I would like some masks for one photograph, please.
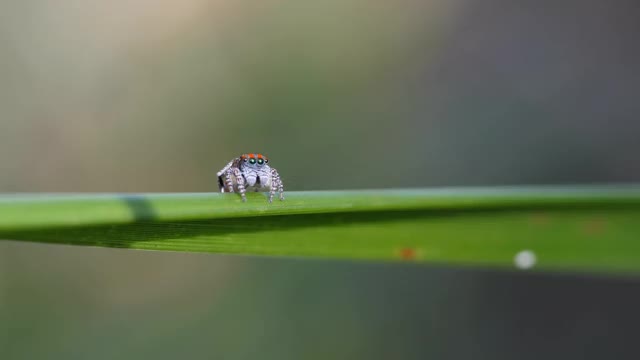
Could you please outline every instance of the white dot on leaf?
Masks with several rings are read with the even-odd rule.
[[[533,267],[536,263],[537,259],[535,253],[530,250],[524,250],[517,253],[514,258],[514,262],[516,267],[520,269],[529,269]]]

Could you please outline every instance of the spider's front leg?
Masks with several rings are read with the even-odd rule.
[[[271,168],[271,185],[269,197],[269,203],[271,203],[275,194],[276,191],[280,192],[279,193],[279,198],[281,201],[284,200],[284,189],[283,184],[277,171],[275,168]]]
[[[240,194],[243,202],[246,202],[246,189],[244,184],[245,182],[244,178],[239,168],[234,168],[233,171],[233,175],[235,176],[237,185],[238,191]]]

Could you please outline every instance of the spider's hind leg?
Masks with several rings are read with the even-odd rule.
[[[232,160],[222,169],[216,174],[218,178],[218,183],[220,192],[224,193],[227,189],[227,192],[233,192],[233,183],[231,177],[230,179],[231,172],[230,170],[236,160]],[[226,190],[225,188],[225,182],[226,183]]]
[[[222,193],[226,192],[225,191],[225,187],[224,182],[222,178],[222,176],[218,176],[218,181],[219,191]]]
[[[233,181],[232,176],[234,176],[234,173],[232,169],[228,169],[225,176],[226,191],[230,193],[233,193],[234,191]]]

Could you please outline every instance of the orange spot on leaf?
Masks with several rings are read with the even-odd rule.
[[[400,257],[404,260],[414,260],[416,257],[416,250],[412,248],[404,248],[400,250]]]
[[[546,225],[550,222],[550,218],[548,214],[542,213],[536,213],[538,214],[533,214],[530,218],[530,222],[534,225],[541,226]]]
[[[606,221],[605,221],[601,219],[592,219],[590,220],[584,224],[583,229],[584,232],[589,235],[594,235],[602,233],[605,230],[606,226]]]

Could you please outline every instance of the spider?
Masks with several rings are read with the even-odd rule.
[[[278,190],[280,200],[284,200],[284,186],[276,169],[269,166],[269,159],[265,156],[261,154],[244,154],[237,158],[233,159],[221,170],[217,173],[220,192],[228,192],[232,193],[236,191],[240,193],[243,202],[246,202],[246,191],[254,190],[256,192],[265,191],[269,191],[269,203],[271,203],[276,192]]]

